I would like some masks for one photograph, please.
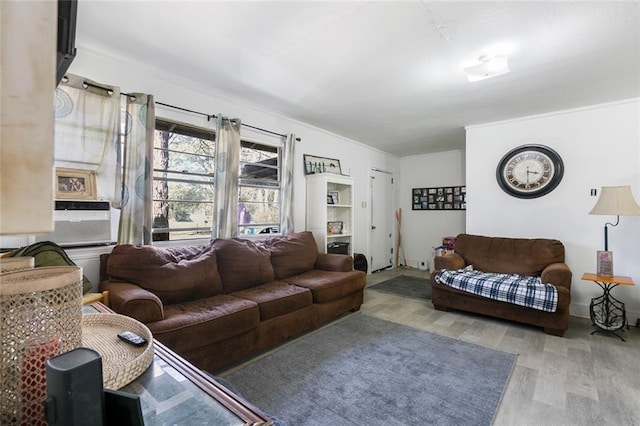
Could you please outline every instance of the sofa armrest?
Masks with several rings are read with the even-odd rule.
[[[119,281],[105,281],[100,284],[100,291],[109,291],[109,301],[111,309],[119,313],[133,318],[145,324],[157,321],[164,319],[163,305],[160,299],[154,294],[132,283]]]
[[[109,276],[107,270],[108,261],[110,254],[111,253],[101,253],[99,259],[100,259],[99,278],[99,282],[103,282],[109,280]]]
[[[324,253],[320,253],[315,263],[314,268],[320,270],[342,272],[348,272],[353,270],[353,260],[352,256],[341,254]]]
[[[459,254],[453,253],[451,254],[447,254],[440,256],[436,256],[434,260],[434,270],[437,271],[444,269],[455,270],[464,268],[466,265],[465,261]]]
[[[543,283],[550,283],[556,286],[561,286],[570,289],[571,287],[572,273],[568,266],[564,263],[553,263],[544,268],[541,274],[541,279]]]

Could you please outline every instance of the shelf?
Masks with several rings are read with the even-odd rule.
[[[348,254],[353,254],[353,240],[354,212],[353,205],[354,195],[352,178],[348,177],[329,174],[315,174],[306,176],[306,229],[313,233],[320,253],[327,253],[327,244],[334,243],[348,244]],[[327,234],[328,222],[342,222],[342,234]],[[326,201],[330,195],[337,203],[333,204]]]

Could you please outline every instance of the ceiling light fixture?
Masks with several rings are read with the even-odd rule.
[[[470,83],[471,82],[482,80],[504,74],[509,72],[507,57],[503,56],[484,55],[479,57],[478,64],[468,67],[462,68]]]

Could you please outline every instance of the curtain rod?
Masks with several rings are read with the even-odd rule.
[[[175,109],[182,111],[204,116],[208,119],[206,120],[209,121],[213,118],[217,118],[218,117],[214,114],[208,114],[188,109],[180,107],[175,106],[168,104],[160,102],[155,102],[156,104]]]
[[[179,110],[196,114],[206,116],[208,122],[212,118],[217,118],[216,114],[208,114],[176,106],[160,102],[156,102],[156,104]],[[260,131],[282,137],[286,137],[286,135],[258,127],[247,124],[241,121],[241,125],[247,127]],[[301,141],[301,138],[296,138],[296,141]]]
[[[160,102],[155,102],[156,104],[171,108],[182,111],[204,116],[208,119],[206,120],[209,121],[213,118],[217,118],[216,114],[208,114],[164,103]],[[260,131],[282,137],[286,137],[286,135],[268,130],[247,124],[241,121],[241,125],[247,127]],[[109,88],[100,86],[87,81],[83,81],[83,86],[87,87],[91,87],[104,90],[110,95],[113,95],[113,90]],[[135,95],[123,92],[120,92],[121,96],[125,96],[135,98]],[[302,141],[298,136],[295,141]]]

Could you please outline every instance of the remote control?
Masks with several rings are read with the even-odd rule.
[[[130,331],[125,331],[120,333],[116,336],[122,340],[137,347],[142,346],[147,343],[146,339]]]

